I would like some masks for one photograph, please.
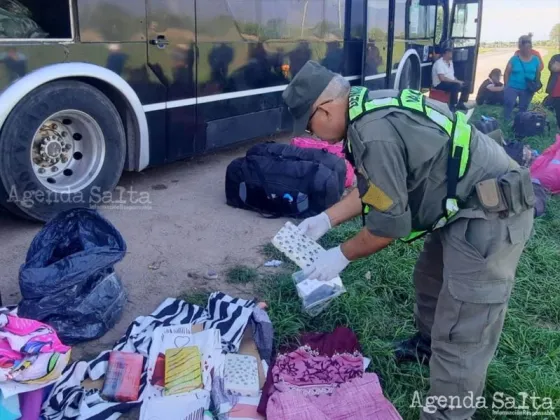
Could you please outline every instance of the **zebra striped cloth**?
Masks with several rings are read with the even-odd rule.
[[[107,369],[110,351],[106,351],[90,362],[81,361],[68,366],[54,386],[42,409],[42,416],[47,420],[70,420],[74,419],[115,420],[124,413],[141,404],[146,387],[147,375],[146,363],[150,350],[155,329],[161,327],[188,324],[203,324],[204,329],[215,328],[221,332],[223,350],[227,352],[237,352],[246,326],[256,305],[256,301],[233,298],[221,292],[215,292],[209,298],[206,309],[177,299],[167,298],[151,315],[138,317],[129,327],[126,333],[116,344],[112,350],[141,353],[145,358],[140,385],[140,396],[138,402],[118,403],[108,402],[102,399],[99,390],[85,390],[80,384],[88,378],[94,381],[103,377]]]

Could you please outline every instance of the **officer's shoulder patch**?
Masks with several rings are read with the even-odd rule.
[[[370,181],[369,181],[367,190],[361,199],[363,203],[370,205],[375,209],[379,211],[386,211],[390,209],[393,204],[393,200],[380,188],[376,185]]]

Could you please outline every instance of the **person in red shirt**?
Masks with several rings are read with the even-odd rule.
[[[549,62],[548,67],[551,74],[548,83],[546,91],[549,95],[550,101],[556,113],[557,125],[560,132],[560,54],[555,54]]]

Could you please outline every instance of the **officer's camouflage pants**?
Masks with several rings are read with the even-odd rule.
[[[476,398],[483,393],[487,370],[498,345],[519,259],[532,230],[533,220],[533,209],[520,214],[504,219],[459,219],[437,233],[429,235],[415,267],[414,278],[416,293],[415,315],[419,331],[432,337],[432,355],[430,363],[430,396],[436,407],[441,400],[444,406],[421,411],[421,419],[451,419],[464,420],[475,414]],[[448,405],[457,405],[458,400],[461,407],[452,409]]]

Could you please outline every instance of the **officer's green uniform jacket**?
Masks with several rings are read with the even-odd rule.
[[[370,208],[365,217],[365,223],[370,232],[377,236],[391,238],[406,238],[413,231],[430,230],[442,215],[442,208],[447,197],[447,173],[449,135],[437,124],[422,114],[396,107],[379,110],[366,114],[349,124],[347,138],[358,176],[358,186],[363,203]],[[464,175],[457,185],[456,198],[462,203],[473,194],[475,184],[483,180],[499,177],[516,165],[495,141],[472,128],[469,162]],[[425,98],[425,104],[452,119],[453,115],[445,104]],[[400,92],[393,90],[369,91],[369,100],[398,96]],[[460,210],[456,217],[488,217],[483,210]]]

